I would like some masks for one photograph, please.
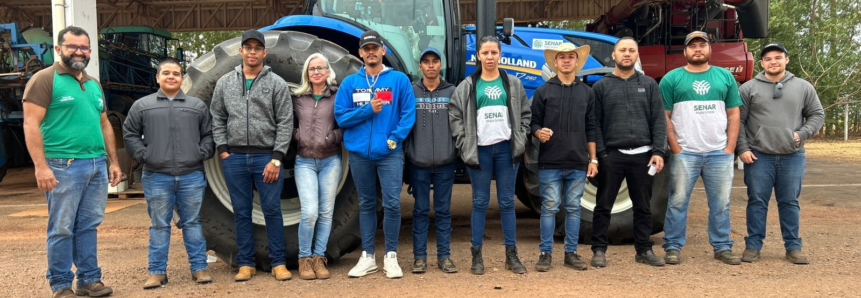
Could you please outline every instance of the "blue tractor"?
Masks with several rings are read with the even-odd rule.
[[[533,91],[553,75],[544,62],[543,50],[555,47],[564,42],[591,46],[593,52],[581,74],[590,82],[613,69],[613,62],[610,57],[616,37],[593,33],[541,28],[512,28],[511,20],[501,27],[496,27],[492,18],[490,25],[462,26],[456,1],[437,0],[390,1],[383,0],[308,0],[304,14],[284,17],[272,25],[262,28],[268,52],[265,63],[294,87],[300,83],[302,63],[313,53],[323,53],[329,60],[339,80],[357,71],[363,63],[357,58],[359,35],[368,30],[376,30],[387,40],[386,65],[417,79],[421,77],[418,54],[429,45],[442,51],[442,75],[449,82],[458,83],[475,69],[475,35],[497,34],[504,41],[500,64],[508,73],[521,78],[530,98]],[[206,173],[209,184],[201,212],[202,222],[208,246],[224,260],[236,267],[232,206],[220,164],[215,158],[206,162]],[[358,222],[358,200],[346,157],[336,202],[332,230],[326,255],[331,260],[336,260],[360,245]],[[241,63],[239,37],[219,44],[210,52],[193,61],[188,67],[183,89],[188,94],[208,100],[218,79]],[[300,206],[292,170],[295,160],[295,147],[283,159],[286,179],[282,193],[282,211],[289,265],[296,266],[298,251],[297,233],[300,216]],[[525,157],[516,189],[521,202],[535,211],[540,205],[537,184],[537,145],[533,145]],[[615,208],[610,237],[615,243],[631,239],[632,204],[623,185]],[[653,202],[655,232],[661,231],[666,203],[666,177],[658,177]],[[591,212],[595,205],[595,187],[590,185],[583,200],[583,228],[580,239],[588,239],[591,234]],[[265,237],[260,236],[256,244],[257,267],[267,270],[269,266]],[[266,234],[262,212],[256,200],[252,218],[257,236]],[[469,181],[462,165],[457,171],[460,182]],[[495,6],[495,1],[478,0],[485,3]],[[561,211],[557,220],[565,218]]]

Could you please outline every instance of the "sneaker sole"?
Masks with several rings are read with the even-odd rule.
[[[447,269],[439,268],[442,272],[447,273],[457,273],[458,271],[457,269],[445,270]]]
[[[400,275],[389,275],[389,272],[383,270],[386,275],[386,278],[393,279],[398,279],[403,277],[403,276],[402,272]]]
[[[580,271],[584,271],[588,270],[588,266],[581,267],[577,267],[572,265],[566,264],[564,264],[564,266],[572,269]]]
[[[426,271],[426,269],[412,269],[411,272],[415,274],[419,274],[427,272]]]
[[[665,260],[663,263],[650,263],[648,260],[639,258],[635,258],[635,261],[638,263],[646,264],[651,266],[658,267],[665,266],[666,262]]]
[[[348,274],[349,277],[355,277],[353,278],[363,277],[369,274],[375,273],[378,272],[378,268],[373,268],[373,269],[362,272],[364,273],[358,274]]]

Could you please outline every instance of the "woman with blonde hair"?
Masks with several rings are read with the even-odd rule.
[[[293,104],[294,115],[298,123],[293,135],[298,145],[297,155],[294,170],[301,208],[301,217],[298,230],[299,252],[299,274],[301,279],[326,279],[331,276],[326,267],[327,260],[325,254],[332,225],[334,203],[342,173],[341,152],[342,132],[334,119],[334,103],[337,92],[336,75],[330,68],[329,60],[321,53],[314,53],[304,62],[301,85],[294,91]]]

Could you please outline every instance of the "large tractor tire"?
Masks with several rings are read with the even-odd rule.
[[[357,72],[362,64],[346,50],[333,43],[305,33],[288,31],[265,31],[267,55],[264,62],[293,87],[300,85],[302,67],[307,57],[314,53],[321,53],[329,59],[332,69],[340,80],[350,74]],[[233,210],[218,156],[204,162],[208,184],[200,214],[205,238],[209,249],[214,251],[223,260],[233,266],[237,266]],[[331,260],[335,260],[359,246],[361,242],[358,226],[358,198],[352,181],[349,177],[348,156],[344,150],[342,154],[343,171],[333,215],[333,222],[326,255]],[[212,51],[195,60],[188,68],[182,88],[185,93],[203,99],[208,105],[217,80],[243,62],[239,53],[240,37],[218,44]],[[295,267],[298,263],[298,226],[300,218],[300,207],[293,171],[295,160],[295,144],[291,144],[291,149],[282,161],[284,169],[284,188],[281,195],[281,205],[288,266]],[[266,271],[271,270],[264,216],[255,190],[252,219],[254,226],[255,255],[257,267]]]
[[[532,143],[528,145],[517,183],[517,196],[522,203],[536,212],[540,213],[542,200],[539,191],[538,167],[537,163],[539,142],[536,138],[530,138]],[[607,234],[610,244],[618,244],[633,242],[633,206],[628,193],[627,184],[623,181],[611,213],[611,221]],[[669,156],[665,156],[664,170],[655,176],[650,207],[652,215],[652,234],[660,233],[663,229],[667,205],[670,161]],[[593,227],[593,212],[596,205],[597,181],[590,178],[587,182],[581,201],[581,222],[579,236],[580,243],[591,243]],[[556,234],[564,236],[565,230],[564,224],[566,213],[565,208],[560,208],[556,216]],[[644,171],[648,169],[644,167]]]

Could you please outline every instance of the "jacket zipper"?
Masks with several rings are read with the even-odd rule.
[[[175,130],[174,125],[175,123],[173,115],[172,117],[173,107],[173,100],[169,100],[169,106],[170,104],[169,112],[170,126],[170,130],[169,134],[172,139],[176,137],[175,134]],[[173,165],[174,165],[171,170],[171,171],[173,175],[177,175],[176,166],[177,164],[176,159],[177,149],[177,145],[175,145],[179,142],[172,142],[173,144],[174,149],[172,153],[173,161]]]
[[[247,87],[245,85],[245,81],[246,79],[243,72],[242,77],[241,84],[243,92],[243,97],[245,97],[246,109],[246,154],[248,151],[248,147],[250,147],[250,106],[249,101],[251,100],[250,96],[251,92],[251,89],[256,81],[262,74],[262,70],[252,81],[251,86]]]
[[[623,79],[625,86],[624,85],[626,104],[626,111],[628,116],[627,118],[629,126],[628,132],[630,133],[633,132],[633,124],[631,119],[632,117],[630,104],[631,106],[631,98],[629,92],[629,88],[630,88],[628,79]]]

